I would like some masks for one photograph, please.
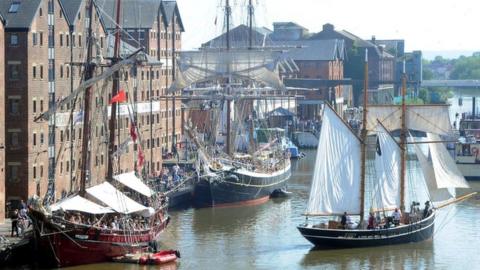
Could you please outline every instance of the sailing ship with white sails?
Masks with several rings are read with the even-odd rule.
[[[219,109],[211,108],[210,112],[217,114],[210,128],[212,140],[199,141],[199,135],[193,127],[187,127],[187,134],[197,145],[201,162],[201,176],[194,189],[194,203],[197,207],[228,206],[243,204],[256,204],[265,202],[276,189],[286,189],[286,184],[291,175],[289,158],[281,144],[281,140],[272,140],[268,147],[261,149],[255,149],[253,141],[254,120],[253,105],[254,101],[260,99],[271,99],[275,98],[273,94],[264,94],[276,92],[285,88],[279,76],[278,65],[282,60],[277,53],[267,48],[254,48],[252,44],[252,34],[253,6],[251,0],[248,5],[250,26],[250,45],[246,48],[232,48],[230,44],[230,30],[231,8],[229,0],[225,1],[226,48],[205,48],[201,50],[181,52],[177,59],[179,70],[173,89],[186,89],[190,93],[194,93],[191,100],[200,99],[221,104]],[[249,145],[248,153],[241,153],[236,151],[236,138],[241,136],[248,137]],[[225,147],[224,151],[217,146],[219,136]],[[195,85],[210,85],[210,87],[196,88]]]
[[[324,108],[323,119],[310,195],[305,214],[308,220],[297,227],[304,237],[316,246],[323,247],[358,247],[388,245],[422,241],[432,237],[434,231],[435,211],[452,203],[468,198],[471,194],[457,198],[455,192],[458,187],[464,189],[469,187],[443,143],[440,136],[449,134],[451,127],[449,121],[447,106],[422,106],[405,104],[406,80],[403,76],[402,106],[390,105],[367,106],[367,90],[364,94],[363,128],[359,138],[336,112],[328,105]],[[407,184],[407,149],[412,144],[423,172],[424,179],[411,179]],[[366,181],[367,153],[367,144],[372,134],[376,134],[375,173],[374,179],[368,186]],[[419,200],[407,195],[415,193],[416,185],[411,181],[425,181],[429,196],[424,211],[418,211]],[[409,134],[410,129],[426,133],[426,140],[418,141]],[[400,209],[402,217],[395,226],[389,217],[393,211]],[[399,142],[391,135],[393,130],[401,130]],[[347,216],[357,216],[358,223],[347,222]],[[344,225],[337,222],[335,217],[345,215]],[[370,211],[369,227],[364,219],[366,211]],[[313,223],[314,217],[323,217],[323,223]],[[366,73],[364,87],[368,90],[368,73]],[[382,212],[386,219],[375,219]],[[429,147],[426,153],[421,149],[420,145]],[[369,69],[365,59],[365,71]],[[410,212],[405,208],[410,205]]]

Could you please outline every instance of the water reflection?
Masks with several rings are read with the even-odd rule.
[[[432,241],[427,241],[420,243],[395,246],[390,246],[379,248],[346,249],[324,250],[319,250],[313,249],[308,252],[301,261],[301,265],[306,268],[315,268],[321,265],[326,269],[330,268],[341,269],[410,269],[414,268],[423,269],[430,265],[434,265],[434,250]]]

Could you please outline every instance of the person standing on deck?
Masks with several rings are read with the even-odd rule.
[[[15,232],[17,238],[18,236],[19,238],[18,225],[18,220],[19,216],[18,209],[15,209],[13,213],[12,212],[11,221],[11,237],[15,236],[14,235]]]
[[[401,216],[401,214],[399,210],[397,209],[399,208],[395,208],[395,210],[392,215],[393,219],[393,221],[396,226],[400,224]]]

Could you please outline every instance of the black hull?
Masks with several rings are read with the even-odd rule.
[[[326,229],[322,228],[314,228],[303,226],[299,226],[297,227],[301,234],[309,241],[317,247],[322,248],[348,248],[367,247],[402,244],[416,242],[420,242],[432,238],[434,230],[434,225],[435,215],[433,214],[425,219],[415,223],[387,229],[361,230]]]
[[[278,189],[285,188],[288,180],[291,174],[290,166],[282,172],[274,176],[268,177],[254,177],[236,172],[232,172],[222,179],[216,179],[209,177],[202,177],[196,184],[194,190],[193,201],[195,207],[225,207],[239,205],[251,205],[263,203],[267,201],[274,190]]]
[[[169,200],[169,209],[178,209],[185,208],[191,205],[192,204],[192,200],[193,186],[190,185],[170,193],[167,196]]]

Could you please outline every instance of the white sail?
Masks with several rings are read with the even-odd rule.
[[[446,148],[444,144],[438,143],[433,143],[429,145],[431,154],[432,162],[436,180],[437,188],[469,188],[469,186],[462,174],[459,170],[455,162]],[[441,140],[439,136],[435,134],[427,133],[427,137],[429,141],[439,141]]]
[[[447,135],[451,133],[451,125],[449,115],[449,109],[448,105],[407,105],[407,110],[406,114],[407,116],[406,122],[408,123],[408,129],[434,133],[434,134]],[[389,130],[396,130],[401,129],[401,125],[402,109],[401,105],[377,105],[373,106],[369,106],[367,116],[367,130],[370,132],[374,132],[377,125],[377,118]]]
[[[182,89],[189,86],[194,83],[230,77],[235,78],[248,78],[275,88],[283,88],[283,84],[278,75],[278,61],[283,61],[274,52],[266,50],[258,50],[236,49],[229,50],[219,49],[208,49],[210,50],[192,51],[185,51],[180,53],[177,59],[179,72],[177,77],[171,88],[175,90]]]
[[[317,154],[309,200],[305,215],[337,215],[347,211],[350,214],[360,214],[360,208],[361,159],[361,143],[360,141],[330,107],[326,106],[323,115],[323,122],[317,152]]]
[[[378,124],[377,127],[377,148],[375,162],[375,166],[377,178],[378,181],[375,189],[377,205],[378,209],[392,209],[400,206],[400,179],[401,161],[400,148],[394,139],[382,125]]]
[[[419,145],[415,144],[415,151],[422,169],[422,170],[429,194],[430,199],[435,207],[447,203],[455,198],[456,194],[454,188],[437,188],[436,178],[432,163],[428,159],[426,155],[423,152]]]

